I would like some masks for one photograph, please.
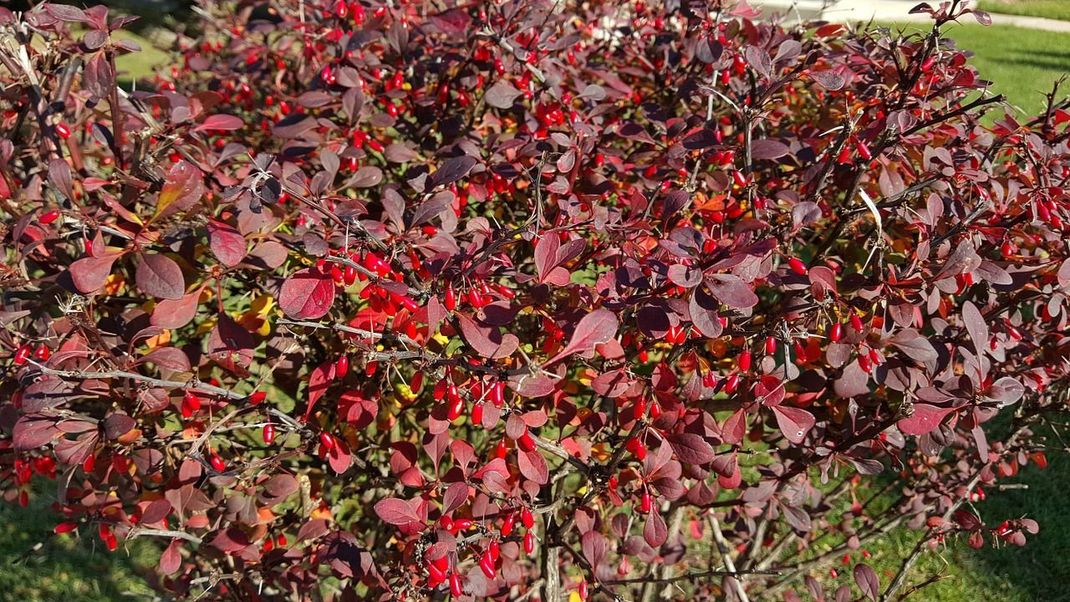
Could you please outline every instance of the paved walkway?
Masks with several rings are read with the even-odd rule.
[[[792,9],[793,0],[750,0],[750,5],[794,16],[796,8],[799,15],[805,19],[819,19],[845,23],[863,21],[930,22],[928,14],[909,14],[910,9],[919,4],[922,0],[840,0],[828,3],[829,7],[821,10],[822,0],[798,0]],[[1000,14],[991,14],[993,24],[1005,25],[1059,32],[1070,32],[1070,21]],[[959,20],[965,23],[975,22],[971,16],[966,16]],[[937,6],[940,0],[930,0],[930,5]]]

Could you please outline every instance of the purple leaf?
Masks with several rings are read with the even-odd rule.
[[[540,485],[546,484],[549,480],[549,475],[547,463],[537,449],[530,451],[521,451],[518,455],[518,465],[521,473],[524,477],[533,482]]]
[[[797,445],[803,442],[806,435],[816,422],[814,416],[806,410],[799,408],[783,405],[771,406],[779,428],[784,436],[792,443]]]
[[[707,128],[703,128],[695,131],[684,138],[681,143],[684,148],[690,150],[698,150],[714,146],[718,143],[715,133],[711,130]]]
[[[593,350],[597,345],[607,342],[615,337],[619,324],[616,315],[608,309],[600,308],[584,316],[577,325],[568,344],[556,355],[545,363],[544,367],[551,365],[572,354],[581,353]]]
[[[508,109],[512,107],[515,100],[521,93],[518,89],[505,79],[498,79],[486,92],[484,98],[487,104],[495,108],[502,109]]]
[[[467,502],[469,491],[468,485],[464,482],[457,482],[450,484],[443,496],[442,507],[442,513],[445,515],[452,512]]]
[[[194,128],[193,131],[230,131],[240,129],[244,124],[241,118],[233,115],[223,114],[211,115],[199,125]]]
[[[972,12],[974,17],[978,23],[984,26],[991,26],[993,22],[991,16],[987,12],[979,10],[973,10],[969,11]]]
[[[1064,260],[1057,273],[1057,280],[1060,286],[1064,288],[1070,288],[1070,257],[1069,259]]]
[[[205,190],[202,173],[197,167],[185,160],[181,160],[172,166],[168,172],[163,186],[157,198],[155,217],[163,217],[179,211],[189,209],[202,198]]]
[[[375,504],[374,509],[377,516],[385,522],[392,525],[399,526],[421,522],[420,518],[416,513],[408,501],[398,498],[391,497],[381,500]]]
[[[295,319],[316,319],[325,315],[330,309],[334,301],[336,287],[330,276],[311,269],[303,269],[291,275],[282,285],[278,299],[279,306],[288,317]]]
[[[962,307],[962,318],[966,328],[973,342],[978,357],[984,356],[989,347],[989,333],[988,326],[983,316],[977,308],[971,301],[967,300]]]
[[[182,539],[173,539],[161,555],[158,567],[160,573],[166,575],[174,575],[181,567],[181,556],[180,552]]]
[[[830,91],[835,91],[844,87],[847,82],[844,76],[832,70],[827,70],[823,71],[810,71],[810,76],[815,82]]]
[[[878,599],[880,593],[879,588],[879,580],[875,571],[869,566],[863,563],[858,563],[854,568],[853,574],[856,583],[865,596],[875,601]]]
[[[668,441],[678,459],[682,462],[698,465],[710,462],[715,458],[714,448],[702,436],[692,433],[682,433],[668,436]]]
[[[142,254],[136,269],[135,279],[138,287],[142,292],[155,297],[173,300],[181,299],[185,293],[185,284],[181,269],[175,261],[162,254]]]
[[[936,429],[948,414],[954,412],[954,408],[947,408],[921,403],[914,403],[912,415],[898,420],[897,426],[902,433],[908,435],[924,435]]]
[[[644,540],[651,546],[655,548],[659,547],[667,540],[667,528],[664,520],[659,512],[653,510],[648,513],[643,532]]]
[[[500,359],[512,355],[519,346],[519,339],[513,334],[502,334],[497,326],[489,326],[479,323],[467,315],[459,313],[457,320],[466,342],[483,357],[494,359]]]
[[[85,257],[72,263],[69,268],[69,274],[76,289],[83,294],[91,293],[103,287],[119,254],[109,254],[96,257]]]
[[[157,303],[150,320],[152,325],[164,328],[179,328],[189,323],[196,316],[201,289],[197,289],[192,292],[177,299],[166,299]]]
[[[209,246],[214,256],[223,264],[228,267],[233,267],[239,264],[244,258],[246,254],[246,240],[239,231],[227,224],[219,221],[211,220],[208,225]]]
[[[605,538],[601,533],[591,530],[583,534],[581,538],[581,549],[584,557],[592,567],[596,567],[600,566],[605,557],[607,550],[607,542]]]
[[[429,179],[427,190],[441,186],[446,186],[464,177],[479,161],[474,157],[466,155],[456,157],[452,157],[445,160],[432,175]]]
[[[744,309],[752,307],[758,303],[758,298],[751,288],[738,277],[731,274],[714,274],[706,276],[705,283],[711,294],[727,306],[738,309]]]
[[[715,338],[720,336],[723,330],[718,314],[719,303],[701,287],[695,287],[689,300],[688,308],[691,320],[693,324],[704,337]]]
[[[1013,404],[1020,400],[1025,395],[1025,389],[1024,385],[1013,377],[1006,376],[995,381],[989,388],[986,394],[987,399],[998,402],[1001,406]]]
[[[910,329],[905,329],[891,339],[890,343],[902,351],[906,356],[918,363],[926,363],[936,361],[939,357],[937,352],[930,341],[919,334],[916,330]]]
[[[790,150],[787,145],[777,140],[769,139],[762,139],[752,142],[752,159],[774,160],[785,156],[789,154]]]

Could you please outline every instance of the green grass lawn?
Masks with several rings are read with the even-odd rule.
[[[156,69],[167,64],[169,56],[167,52],[156,47],[150,40],[130,32],[122,31],[115,34],[120,38],[134,41],[142,48],[141,52],[124,55],[117,58],[116,65],[121,80],[127,81],[139,79],[147,79],[152,77]]]
[[[1065,518],[1070,512],[1070,499],[1065,494],[1065,484],[1070,483],[1070,458],[1064,456],[1053,457],[1048,469],[1042,470],[1030,466],[1017,477],[1003,482],[1027,485],[1028,489],[990,491],[986,500],[975,507],[990,525],[994,526],[1004,519],[1028,516],[1040,522],[1040,531],[1024,548],[1008,547],[971,549],[961,540],[952,541],[941,549],[925,553],[916,565],[903,589],[934,575],[942,575],[941,581],[927,587],[914,597],[918,600],[944,602],[1025,602],[1041,600],[1050,602],[1070,600],[1070,528]],[[869,547],[883,587],[889,583],[902,558],[910,553],[919,536],[918,532],[900,529],[891,533],[889,538]]]
[[[81,528],[81,540],[74,533],[53,537],[52,529],[58,520],[49,513],[47,496],[54,491],[54,482],[45,484],[26,509],[0,501],[0,600],[27,602],[100,602],[127,599],[151,599],[152,593],[141,574],[152,571],[160,554],[148,541],[136,540],[120,547],[114,552],[107,552],[92,529]]]
[[[1001,13],[1064,20],[1070,20],[1070,1],[1066,0],[981,0],[977,3],[979,9],[995,13]]]
[[[973,24],[947,26],[945,33],[960,48],[971,51],[974,55],[971,61],[977,68],[984,79],[993,82],[992,91],[1006,95],[1011,104],[1028,114],[1035,114],[1044,108],[1044,95],[1059,78],[1070,73],[1070,34],[1035,30],[1008,26],[985,26]],[[893,30],[919,31],[922,26],[915,24],[891,26]],[[1070,85],[1063,88],[1064,94],[1070,94]],[[1058,0],[1065,3],[1070,10],[1070,0]]]

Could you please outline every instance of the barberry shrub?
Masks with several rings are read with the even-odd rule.
[[[138,49],[113,33],[126,22],[103,9],[44,4],[20,15],[0,9],[0,202],[2,253],[0,483],[5,499],[25,503],[31,491],[54,497],[57,528],[113,550],[135,537],[154,537],[163,549],[154,585],[180,598],[248,600],[674,598],[686,593],[741,600],[786,595],[887,598],[911,583],[909,568],[921,551],[953,535],[976,545],[1024,542],[1039,527],[1021,516],[988,526],[973,509],[989,484],[1045,459],[1040,423],[1066,411],[1068,351],[1070,115],[1052,91],[1044,114],[1027,118],[1008,112],[940,28],[957,19],[988,19],[953,1],[931,9],[933,32],[912,37],[822,23],[785,28],[759,19],[744,5],[522,0],[464,2],[275,0],[202,5],[199,39],[178,38],[179,56],[151,85],[119,86],[115,57]],[[865,543],[902,524],[917,528],[918,544],[898,570],[876,571],[866,563]],[[854,567],[835,577],[821,563],[843,558]],[[51,488],[30,487],[34,473],[56,480]]]

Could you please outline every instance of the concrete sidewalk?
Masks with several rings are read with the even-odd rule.
[[[751,5],[768,13],[773,12],[784,15],[792,22],[797,15],[804,19],[817,19],[843,23],[866,22],[871,20],[885,22],[931,22],[928,14],[909,14],[910,9],[919,4],[922,0],[825,0],[750,0]],[[993,25],[1006,25],[1057,32],[1070,32],[1070,22],[1044,18],[999,14],[991,13]],[[972,16],[968,15],[959,20],[965,24],[976,23]],[[939,0],[930,0],[930,4],[935,6],[939,5]]]

